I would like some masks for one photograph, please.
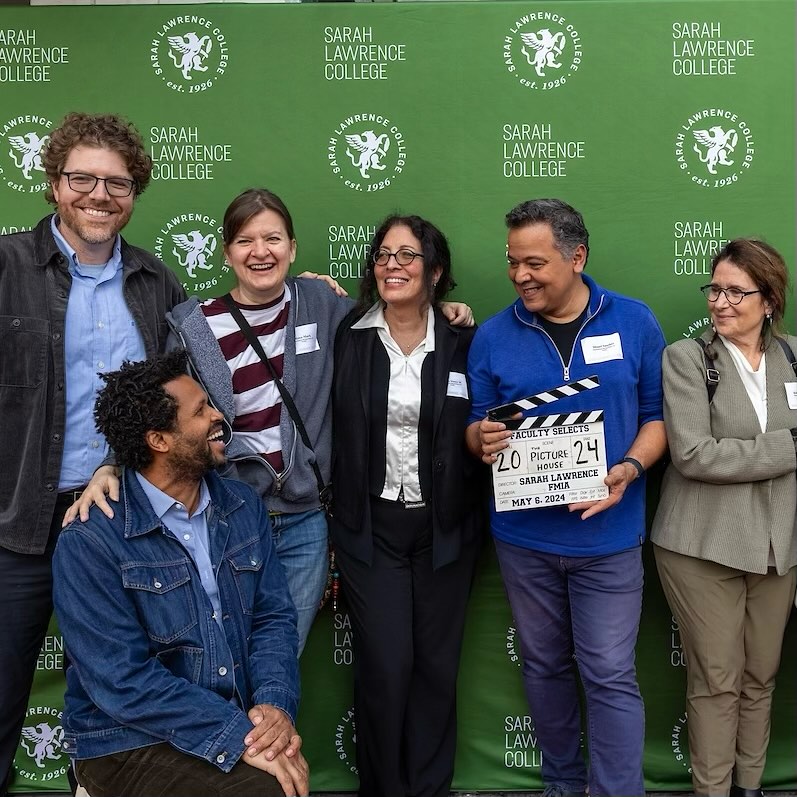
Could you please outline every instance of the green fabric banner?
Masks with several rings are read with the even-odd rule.
[[[458,298],[468,301],[482,320],[514,299],[505,274],[503,214],[523,198],[561,196],[582,211],[593,237],[589,273],[606,286],[641,299],[653,307],[669,340],[696,336],[709,322],[698,287],[708,281],[710,256],[723,241],[741,235],[763,236],[795,262],[795,5],[793,0],[694,0],[690,2],[587,2],[535,2],[5,8],[0,33],[0,234],[30,228],[46,213],[40,146],[65,112],[75,109],[124,113],[142,130],[155,161],[152,185],[138,202],[126,238],[159,254],[192,294],[218,296],[231,286],[220,239],[221,216],[229,200],[245,187],[265,185],[284,197],[294,216],[298,245],[297,269],[329,273],[355,292],[367,243],[380,219],[395,209],[427,216],[446,232],[452,245]],[[474,587],[461,667],[459,747],[454,787],[461,790],[521,790],[539,787],[541,754],[522,688],[519,650],[493,554],[487,549]],[[356,783],[351,695],[351,628],[343,605],[321,613],[303,658],[303,701],[299,724],[316,791],[353,789]],[[677,630],[650,562],[638,654],[639,677],[647,708],[646,777],[650,789],[689,789],[689,763],[684,701],[684,670]],[[60,750],[62,642],[53,628],[42,653],[17,761],[16,791],[64,789],[66,758]],[[794,788],[797,783],[795,622],[789,626],[777,693],[765,788]]]

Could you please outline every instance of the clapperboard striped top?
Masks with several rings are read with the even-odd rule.
[[[582,379],[573,381],[552,389],[529,396],[510,403],[498,406],[489,410],[487,414],[490,419],[504,422],[512,416],[524,410],[536,409],[537,407],[599,387],[601,382],[596,374]],[[574,413],[573,416],[587,415],[591,413]],[[575,423],[588,421],[571,421]]]
[[[534,428],[544,428],[569,425],[585,424],[603,421],[604,417],[603,409],[589,412],[581,412],[529,417],[522,419],[507,419],[503,420],[508,429],[515,430],[520,430]]]

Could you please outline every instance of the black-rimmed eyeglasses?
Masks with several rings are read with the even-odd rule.
[[[423,254],[414,251],[408,248],[402,248],[394,253],[386,249],[380,249],[375,252],[373,256],[373,261],[375,265],[382,266],[387,266],[392,256],[396,261],[400,266],[408,266],[417,258],[423,258]]]
[[[744,291],[737,288],[722,288],[713,284],[708,284],[700,288],[700,290],[709,302],[714,302],[718,300],[720,295],[724,294],[728,302],[733,305],[739,305],[745,297],[753,294],[762,293],[758,290]]]
[[[99,181],[104,183],[106,191],[110,196],[119,197],[127,197],[132,193],[136,186],[136,182],[132,179],[117,177],[102,178],[91,174],[76,172],[61,172],[67,179],[68,184],[71,189],[79,193],[88,194],[92,192]]]

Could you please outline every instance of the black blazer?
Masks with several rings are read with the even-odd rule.
[[[437,569],[457,559],[464,544],[477,545],[486,526],[485,466],[468,452],[465,443],[465,431],[471,404],[471,400],[448,395],[449,374],[458,372],[467,380],[467,353],[476,328],[452,327],[435,308],[435,333],[432,466],[433,566]],[[370,502],[368,484],[370,395],[373,346],[381,345],[376,329],[352,330],[352,326],[363,314],[355,309],[342,322],[337,333],[334,350],[332,476],[333,501],[330,522],[330,531],[334,545],[370,565],[372,553]]]

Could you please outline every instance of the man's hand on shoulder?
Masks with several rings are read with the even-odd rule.
[[[118,503],[120,490],[119,468],[113,465],[105,465],[98,468],[93,475],[91,480],[79,499],[69,507],[62,522],[62,528],[78,518],[85,523],[88,519],[90,507],[95,503],[107,517],[112,519],[115,515],[107,499]]]
[[[289,716],[280,709],[268,704],[259,704],[250,709],[248,716],[255,726],[244,739],[247,749],[243,758],[250,763],[249,759],[262,753],[269,762],[282,753],[289,758],[297,755],[301,747],[302,741]]]
[[[282,752],[272,760],[267,760],[263,754],[251,757],[247,754],[241,760],[250,765],[274,776],[280,784],[286,797],[307,797],[309,793],[309,767],[301,752],[296,752],[291,758]]]

